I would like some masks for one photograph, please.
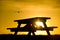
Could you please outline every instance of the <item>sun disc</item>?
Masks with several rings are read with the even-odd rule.
[[[40,21],[36,22],[37,27],[40,28],[40,27],[44,28],[43,22],[38,22]]]

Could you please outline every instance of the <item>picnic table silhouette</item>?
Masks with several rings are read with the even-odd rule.
[[[15,20],[13,21],[18,23],[18,26],[15,28],[6,28],[12,32],[15,32],[14,35],[17,35],[17,32],[22,31],[28,31],[29,32],[28,35],[31,35],[32,32],[34,36],[36,34],[33,32],[36,32],[36,30],[45,30],[49,36],[50,35],[51,35],[49,31],[53,31],[54,28],[58,28],[54,26],[52,27],[47,27],[46,23],[47,19],[52,19],[49,17],[33,17],[35,18],[30,18],[19,20]],[[36,20],[39,20],[43,23],[44,27],[45,28],[41,28],[39,29],[35,28],[34,24]],[[27,24],[23,27],[20,27],[21,25],[22,24]]]

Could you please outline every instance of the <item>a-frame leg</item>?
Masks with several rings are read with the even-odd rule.
[[[29,31],[28,35],[31,35],[31,31]]]
[[[14,35],[17,35],[17,32],[19,31],[15,31]]]
[[[36,33],[32,32],[34,36],[36,35],[34,34]]]
[[[31,35],[31,32],[34,36],[35,34],[36,33],[29,31],[28,35]]]
[[[15,35],[17,35],[18,31],[18,29],[19,29],[21,24],[19,22],[16,30],[14,34]]]
[[[46,30],[47,33],[50,37],[50,34],[49,30]]]
[[[48,29],[47,30],[47,26],[45,22],[43,22],[44,26],[46,29],[47,34],[50,36],[50,33]]]

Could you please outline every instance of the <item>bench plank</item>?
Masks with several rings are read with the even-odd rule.
[[[30,31],[28,29],[20,28],[6,28],[12,32],[19,31]],[[58,28],[56,27],[47,27],[47,28],[35,29],[38,30],[46,30],[53,31],[54,28]]]

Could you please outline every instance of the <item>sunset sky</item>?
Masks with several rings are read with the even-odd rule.
[[[53,29],[55,30],[50,33],[53,34],[60,34],[59,30],[60,32],[60,0],[0,0],[0,34],[9,34],[13,33],[6,29],[8,28],[12,28],[17,26],[17,23],[13,21],[15,20],[28,18],[37,17],[51,17],[51,19],[47,21],[47,26],[56,26],[59,28]],[[47,33],[44,31],[37,31],[36,34],[45,34]],[[22,33],[24,32],[20,33],[20,34],[24,34]],[[39,33],[39,32],[40,32],[41,33]]]

